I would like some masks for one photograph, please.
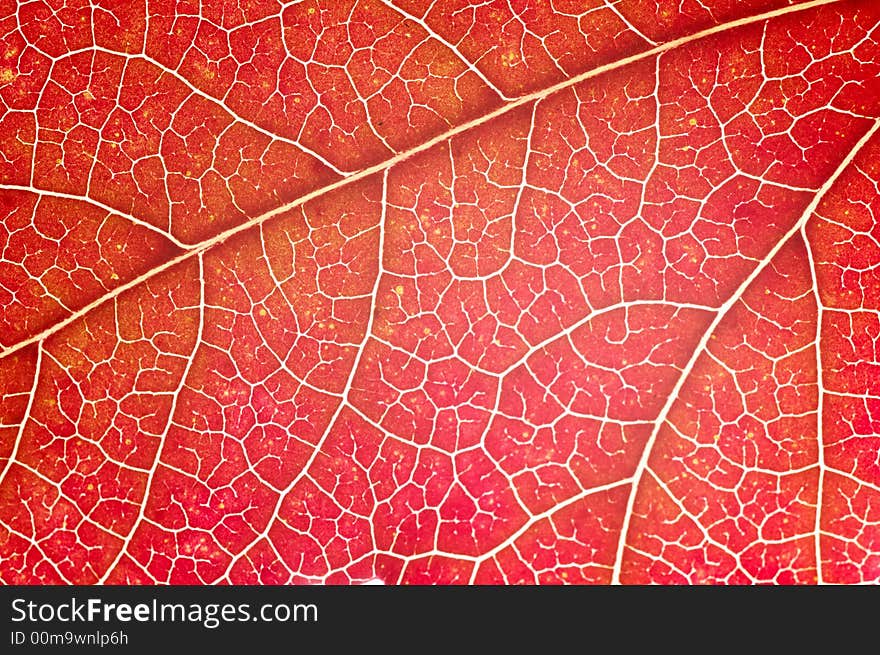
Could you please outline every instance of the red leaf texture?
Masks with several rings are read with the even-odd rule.
[[[880,7],[869,1],[488,0],[306,0],[293,3],[171,0],[3,0],[0,7],[0,577],[4,583],[673,583],[859,583],[880,581]]]

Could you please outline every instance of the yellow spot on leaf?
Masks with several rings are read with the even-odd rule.
[[[697,124],[697,120],[695,118],[691,118],[690,120],[689,118],[689,125],[694,126],[698,125]]]
[[[16,76],[14,72],[11,69],[5,68],[0,70],[0,83],[5,84],[12,82]]]
[[[403,285],[399,285],[395,287],[394,291],[398,296],[402,296],[404,292],[404,288]]]
[[[504,66],[511,66],[515,64],[519,61],[519,54],[515,52],[509,52],[501,55],[501,61]]]

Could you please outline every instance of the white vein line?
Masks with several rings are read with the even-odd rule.
[[[826,473],[837,475],[857,484],[861,488],[868,488],[875,492],[880,493],[880,485],[858,477],[855,473],[841,470],[831,466],[826,466]],[[833,536],[840,538],[837,534]],[[826,535],[831,533],[825,532]]]
[[[656,46],[657,42],[651,39],[646,35],[635,27],[635,26],[616,6],[620,0],[614,0],[605,3],[605,6],[619,18],[630,31],[652,46]]]
[[[41,345],[37,351],[37,357],[34,369],[34,377],[31,390],[23,416],[17,432],[13,448],[5,465],[2,472],[0,472],[0,488],[1,488],[7,474],[16,459],[23,436],[26,425],[30,420],[37,387],[40,376],[42,363],[43,349]]]
[[[49,556],[42,547],[41,543],[46,541],[48,538],[37,539],[35,534],[32,538],[20,532],[4,521],[0,518],[0,526],[13,535],[33,546],[43,558],[42,563],[48,564],[62,581],[67,585],[71,586],[75,583],[69,580],[66,576],[62,574],[55,559]]]
[[[188,248],[187,244],[179,240],[170,233],[148,222],[114,208],[90,197],[45,189],[34,186],[29,186],[6,184],[0,184],[0,189],[6,190],[26,192],[39,195],[39,197],[50,197],[81,202],[98,208],[112,215],[117,216],[157,234],[180,248]]]
[[[95,528],[102,533],[108,534],[113,537],[121,541],[124,537],[113,529],[100,523],[78,505],[76,500],[61,489],[63,482],[56,481],[37,469],[27,465],[18,464],[31,475],[54,489],[57,497],[53,504],[57,504],[58,500],[66,502],[78,512],[80,519],[75,527],[77,529],[84,523],[89,525]],[[129,502],[125,499],[113,498],[124,503]],[[65,528],[69,527],[68,523]]]
[[[634,482],[631,488],[618,540],[618,545],[612,580],[612,584],[620,584],[620,575],[630,522],[640,481],[647,468],[648,462],[659,432],[697,361],[706,349],[710,338],[730,309],[740,300],[744,293],[783,247],[801,230],[812,215],[825,195],[862,149],[880,128],[880,120],[877,120],[855,145],[819,190],[791,229],[784,235],[745,279],[731,296],[718,310],[716,316],[704,332],[691,358],[683,369],[667,400],[657,418],[653,429],[633,476]]]
[[[806,225],[801,225],[801,234],[805,247],[810,270],[812,291],[816,304],[815,364],[816,368],[817,401],[816,424],[818,472],[817,504],[814,527],[814,542],[817,584],[824,584],[821,551],[821,527],[826,465],[824,455],[823,422],[823,405],[825,390],[823,382],[823,374],[821,342],[822,338],[823,304],[818,292],[819,287],[816,264],[806,230]]]
[[[329,421],[326,430],[299,472],[293,479],[279,494],[272,512],[264,529],[232,558],[224,574],[218,579],[231,581],[230,575],[236,563],[247,555],[251,549],[263,539],[270,541],[269,534],[279,518],[281,506],[287,497],[303,479],[308,477],[311,467],[333,430],[343,410],[350,405],[347,400],[358,368],[373,330],[374,317],[377,312],[378,289],[383,273],[383,260],[384,240],[387,212],[388,170],[386,170],[383,177],[381,213],[378,226],[379,233],[377,259],[378,263],[376,277],[370,297],[371,303],[363,338],[358,349],[350,370],[337,407]]]
[[[387,0],[379,0],[382,4],[409,20],[418,25],[431,37],[444,46],[484,83],[489,89],[497,94],[502,100],[507,101],[512,99],[495,86],[478,67],[459,52],[457,47],[438,34],[428,25],[427,18],[427,14],[421,19]]]
[[[388,169],[414,156],[469,130],[495,119],[524,105],[534,102],[600,75],[710,36],[729,30],[781,16],[821,6],[838,3],[843,0],[815,0],[803,4],[786,7],[719,25],[666,43],[662,45],[601,66],[568,79],[542,90],[531,93],[475,119],[455,127],[409,150],[308,193],[295,200],[280,206],[204,241],[190,246],[190,250],[174,259],[145,273],[126,284],[122,285],[50,327],[27,339],[12,345],[0,352],[0,359],[26,346],[44,339],[75,321],[104,302],[187,259],[222,243],[231,237],[342,187]]]
[[[203,90],[181,73],[176,70],[169,68],[145,53],[127,53],[121,52],[97,45],[91,45],[87,47],[65,53],[56,60],[61,61],[85,52],[94,52],[122,58],[127,61],[140,60],[153,66],[162,72],[172,77],[185,86],[192,95],[200,98],[220,108],[225,114],[231,118],[233,123],[239,123],[268,138],[272,142],[280,142],[294,147],[309,155],[336,173],[341,175],[345,173],[319,154],[298,141],[275,133],[243,117],[233,110],[225,103],[223,98],[218,98]],[[187,98],[182,102],[181,106],[186,102]]]
[[[678,518],[683,517],[691,522],[702,535],[703,541],[697,545],[697,549],[705,544],[713,545],[731,557],[736,563],[736,569],[728,574],[728,576],[740,571],[749,578],[752,583],[756,582],[755,576],[751,575],[743,565],[741,559],[742,553],[736,553],[725,544],[714,538],[710,533],[713,525],[706,527],[701,520],[700,516],[688,510],[680,500],[658,476],[649,470],[647,473],[677,509],[679,513]],[[768,542],[762,539],[762,543]],[[685,574],[685,578],[690,577]]]
[[[531,515],[521,527],[492,549],[479,556],[468,558],[459,554],[454,554],[456,558],[471,559],[474,564],[469,584],[473,584],[480,569],[480,565],[494,557],[499,553],[513,544],[536,525],[545,519],[549,519],[552,523],[555,514],[580,501],[591,496],[612,490],[633,482],[632,476],[620,480],[586,489],[555,504],[548,509],[538,514]]]
[[[152,465],[147,475],[147,482],[143,494],[143,499],[137,516],[133,522],[130,530],[120,547],[116,556],[108,566],[103,576],[98,580],[97,584],[104,584],[128,550],[130,544],[140,524],[144,521],[147,504],[150,500],[152,485],[155,479],[155,475],[161,461],[163,451],[167,436],[172,426],[181,391],[186,383],[189,373],[202,340],[205,310],[204,306],[205,290],[205,283],[202,257],[198,258],[199,269],[200,294],[199,303],[199,321],[191,355],[187,359],[187,364],[182,374],[170,408],[165,428],[160,438]]]

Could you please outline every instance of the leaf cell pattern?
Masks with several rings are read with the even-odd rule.
[[[864,0],[655,0],[432,0],[220,0],[32,0],[0,3],[0,574],[3,583],[82,584],[493,583],[877,583],[880,571],[880,5]]]

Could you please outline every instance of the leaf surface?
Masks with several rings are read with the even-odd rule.
[[[0,2],[0,577],[4,583],[510,583],[852,583],[880,581],[880,10],[869,1],[538,2],[396,1],[205,2]]]

